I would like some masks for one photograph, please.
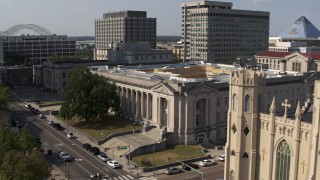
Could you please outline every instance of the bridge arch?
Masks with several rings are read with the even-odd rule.
[[[0,30],[0,36],[12,36],[17,35],[20,31],[25,30],[30,30],[38,34],[39,35],[52,35],[52,33],[48,30],[40,26],[33,24],[21,24],[13,26],[5,31],[1,32]]]

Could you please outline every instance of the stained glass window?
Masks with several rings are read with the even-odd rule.
[[[283,140],[279,143],[277,150],[276,159],[276,180],[289,180],[290,160],[291,160],[291,152],[288,144],[287,141]]]

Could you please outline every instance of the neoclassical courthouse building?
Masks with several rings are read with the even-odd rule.
[[[168,139],[170,143],[191,144],[224,145],[227,139],[227,135],[230,130],[227,126],[230,93],[229,88],[230,73],[236,69],[233,65],[224,65],[196,62],[198,63],[174,64],[166,65],[140,66],[128,68],[100,69],[94,72],[104,76],[116,82],[117,92],[121,100],[121,114],[133,120],[150,124],[162,129],[165,127],[166,131],[170,135]],[[264,86],[259,97],[261,104],[259,107],[259,112],[267,112],[272,104],[272,98],[276,96],[277,102],[275,105],[277,110],[275,114],[284,113],[281,103],[288,98],[291,106],[287,111],[288,114],[293,114],[298,101],[304,103],[313,93],[314,80],[319,78],[318,74],[313,72],[306,73],[290,72],[281,75],[278,70],[258,70],[265,73]],[[245,82],[249,83],[252,81],[249,77]],[[243,131],[239,126],[239,132]],[[239,99],[239,104],[243,102]]]
[[[319,134],[320,127],[319,123],[320,115],[320,81],[310,82],[317,79],[315,75],[304,80],[305,86],[302,82],[297,82],[287,79],[286,83],[276,83],[275,79],[269,77],[265,72],[254,70],[238,69],[230,74],[230,101],[228,115],[228,138],[225,151],[226,152],[225,173],[224,179],[229,180],[252,180],[256,179],[263,180],[320,180],[320,149],[319,145],[320,141]],[[290,114],[290,110],[295,112]],[[271,87],[274,88],[272,93]],[[312,88],[305,88],[308,86]]]

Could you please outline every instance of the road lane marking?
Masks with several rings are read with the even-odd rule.
[[[130,179],[135,179],[129,175],[126,176]]]
[[[65,146],[65,147],[69,149],[82,158],[88,163],[98,170],[102,173],[104,172],[102,170],[95,165],[78,153],[73,149],[71,147]],[[41,129],[46,132],[59,142],[61,143],[58,143],[64,145],[62,141],[58,138],[55,136],[48,130],[44,128]],[[73,142],[62,134],[63,133],[58,132],[56,133],[62,136],[62,137],[71,142]],[[121,174],[115,170],[113,169],[109,169],[111,170],[117,174],[121,176],[123,174]],[[29,125],[33,130],[39,134],[41,133],[37,131],[38,130],[34,130],[36,129],[30,125]],[[75,144],[78,148],[83,150],[84,151],[81,147]],[[43,121],[40,122],[47,124],[45,125],[49,126],[48,124]],[[91,156],[95,158],[96,157],[90,154]],[[103,163],[99,161],[101,163],[104,165]],[[59,149],[58,147],[55,148]],[[22,119],[20,115],[21,120]],[[30,118],[32,117],[27,117]],[[52,126],[51,128],[53,129]],[[81,143],[80,140],[79,142]]]
[[[93,174],[91,173],[87,170],[81,165],[77,162],[75,162],[77,165],[89,174],[89,176]]]

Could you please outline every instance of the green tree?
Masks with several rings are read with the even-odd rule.
[[[0,84],[0,106],[5,106],[9,103],[10,99],[10,97],[9,88],[3,84]]]
[[[30,154],[26,154],[26,155],[21,152],[14,150],[10,150],[12,151],[7,152],[4,159],[2,165],[1,163],[0,175],[0,179],[7,180],[12,180],[21,179],[26,180],[43,179],[49,176],[49,167],[45,160],[43,155],[40,151],[36,150],[32,150]]]
[[[116,93],[116,88],[115,83],[110,81],[104,77],[96,74],[92,74],[87,67],[82,66],[78,68],[74,68],[71,73],[71,77],[69,82],[63,93],[64,102],[60,110],[60,114],[62,117],[69,118],[75,116],[77,116],[85,120],[86,122],[97,118],[101,118],[103,119],[107,117],[109,111],[118,111],[120,104],[120,100]]]
[[[21,131],[21,133],[5,128],[5,126],[0,124],[0,180],[23,179],[29,180],[38,179],[44,179],[49,176],[49,166],[44,157],[43,153],[35,149],[41,145],[37,138],[33,137],[29,132],[25,126]]]

